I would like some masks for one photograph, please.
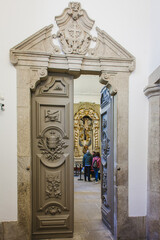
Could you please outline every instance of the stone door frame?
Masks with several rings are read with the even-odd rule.
[[[117,104],[117,141],[116,146],[117,152],[115,168],[115,175],[116,179],[115,186],[117,204],[115,214],[115,223],[117,227],[117,236],[114,238],[124,238],[131,239],[131,234],[134,240],[140,235],[139,224],[145,219],[139,218],[130,218],[128,214],[128,93],[129,77],[135,66],[135,58],[114,40],[104,31],[96,28],[97,34],[97,38],[91,37],[90,32],[95,22],[89,18],[85,10],[81,9],[80,3],[70,3],[60,16],[56,17],[56,21],[60,31],[56,34],[52,34],[53,24],[45,27],[10,50],[10,59],[12,64],[16,67],[17,73],[17,115],[18,121],[17,125],[18,139],[18,151],[17,155],[18,161],[18,222],[22,228],[29,240],[30,239],[31,229],[31,187],[31,161],[32,157],[31,146],[31,105],[30,101],[31,90],[35,88],[40,81],[46,81],[49,72],[68,73],[76,78],[83,74],[99,75],[99,81],[106,86],[110,90],[110,94],[115,96]],[[72,31],[73,23],[75,32],[80,32],[83,36],[84,41],[79,37],[79,46],[76,45],[76,41],[73,35],[69,36],[73,45],[69,45],[68,40],[69,31]],[[54,45],[54,38],[59,38],[61,45],[59,46]],[[95,48],[90,48],[91,40],[96,42]],[[134,227],[134,234],[130,233]]]
[[[148,166],[147,177],[148,181],[147,186],[147,208],[146,227],[146,231],[148,239],[160,239],[160,185],[159,187],[160,179],[160,135],[159,137],[160,129],[160,67],[159,65],[149,77],[148,82],[148,86],[144,90],[145,95],[148,97],[149,105],[149,112],[148,135]]]

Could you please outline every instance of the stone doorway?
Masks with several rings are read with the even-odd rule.
[[[55,18],[60,31],[53,35],[52,32],[53,25],[47,26],[10,50],[11,62],[16,66],[17,72],[17,91],[18,99],[17,103],[18,111],[18,199],[18,221],[22,227],[26,235],[30,240],[31,232],[31,211],[32,207],[31,200],[32,194],[31,189],[31,163],[32,159],[31,148],[31,128],[30,121],[31,117],[30,90],[34,90],[39,83],[48,80],[48,72],[53,72],[66,73],[76,78],[82,74],[98,75],[102,84],[106,85],[109,90],[111,95],[117,93],[117,107],[118,111],[117,118],[117,142],[116,146],[117,152],[117,165],[115,165],[117,202],[117,211],[115,216],[117,221],[117,238],[130,238],[130,233],[131,225],[138,229],[138,224],[141,220],[133,219],[128,216],[128,86],[129,76],[135,67],[135,58],[114,40],[104,31],[96,28],[97,34],[97,38],[92,37],[90,33],[94,23],[88,16],[85,10],[82,9],[80,3],[69,3],[69,5],[60,16]],[[59,38],[60,46],[54,44],[54,38]],[[96,41],[95,48],[90,48],[90,43]],[[137,230],[134,234],[135,239],[139,233]]]

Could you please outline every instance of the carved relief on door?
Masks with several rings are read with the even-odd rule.
[[[107,226],[111,229],[112,233],[114,233],[114,176],[113,178],[114,170],[114,157],[113,152],[114,154],[113,133],[113,98],[110,94],[108,88],[104,87],[101,92],[101,151],[102,173],[102,193],[101,191],[102,199],[102,219]]]
[[[73,103],[72,96],[73,84],[73,80],[71,76],[63,74],[50,74],[46,82],[42,82],[38,85],[36,90],[32,94],[32,146],[33,158],[32,162],[33,170],[33,212],[32,216],[33,222],[33,234],[32,232],[33,239],[49,238],[57,236],[61,237],[66,236],[70,237],[73,233],[73,175],[72,171],[73,163],[73,159],[72,155],[73,149],[73,138],[71,128],[73,123],[72,119],[73,113],[71,112]]]

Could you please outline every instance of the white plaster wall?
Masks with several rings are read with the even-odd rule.
[[[100,95],[101,89],[105,86],[100,83],[99,82],[99,76],[86,75],[82,75],[74,81],[74,103],[85,102],[89,102],[93,103],[100,104]]]
[[[131,216],[142,216],[146,214],[146,170],[147,148],[147,101],[143,93],[143,89],[147,84],[148,73],[151,68],[158,64],[160,53],[154,65],[155,58],[153,53],[152,66],[149,67],[149,37],[149,32],[153,23],[157,24],[156,20],[149,24],[149,18],[150,4],[151,0],[111,0],[101,0],[97,1],[89,0],[80,0],[82,6],[87,12],[90,18],[95,19],[95,25],[104,30],[114,38],[118,42],[136,57],[136,69],[130,78],[130,93],[129,102],[130,106],[129,117],[129,206],[129,212]],[[0,198],[0,221],[11,220],[16,220],[17,216],[17,171],[16,148],[17,141],[16,112],[16,71],[9,61],[9,49],[45,26],[54,23],[54,17],[62,13],[63,9],[68,6],[68,0],[60,0],[56,1],[50,0],[5,0],[1,5],[0,12],[1,46],[0,57],[1,69],[0,88],[0,92],[5,98],[6,112],[0,112],[0,147],[1,151],[0,160],[0,187],[1,191]],[[156,7],[158,1],[154,0],[155,7],[153,9],[153,13],[158,11]],[[154,52],[156,52],[156,43],[159,49],[159,41],[151,41],[155,43]],[[154,37],[156,37],[156,31],[154,31]]]
[[[159,19],[160,1],[158,0],[152,0],[152,3],[150,7],[151,11],[150,12],[150,30],[151,28],[150,37],[150,48],[149,73],[150,75],[160,64],[160,23]]]

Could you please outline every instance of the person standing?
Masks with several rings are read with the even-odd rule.
[[[83,166],[85,169],[85,174],[84,172],[85,180],[86,182],[86,177],[88,177],[88,181],[92,181],[90,179],[91,168],[92,162],[92,156],[89,150],[88,149],[85,155],[84,153],[83,160]]]
[[[99,152],[95,153],[93,157],[92,166],[94,170],[95,178],[95,182],[98,183],[98,172],[101,164],[101,160]]]

